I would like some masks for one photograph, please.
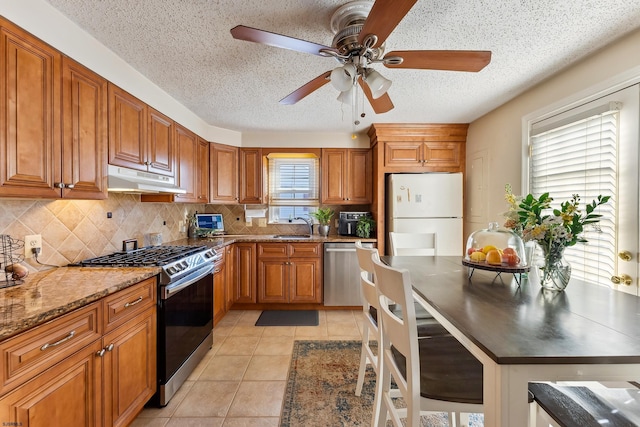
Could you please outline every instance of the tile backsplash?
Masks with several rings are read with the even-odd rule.
[[[64,200],[0,199],[0,234],[8,234],[13,238],[23,240],[26,235],[41,234],[43,246],[39,261],[43,264],[62,266],[88,258],[111,253],[122,249],[122,240],[137,239],[140,246],[149,245],[149,233],[161,233],[163,243],[185,238],[187,234],[179,224],[195,212],[222,213],[227,234],[276,234],[307,233],[306,225],[292,224],[275,224],[260,227],[258,218],[254,218],[250,225],[245,222],[243,205],[216,205],[172,203],[142,203],[139,195],[111,193],[106,200]],[[336,212],[342,210],[366,210],[368,206],[354,206],[344,209],[340,206],[332,206]],[[36,271],[40,266],[32,259],[24,263]],[[332,226],[331,233],[336,233],[336,229]]]

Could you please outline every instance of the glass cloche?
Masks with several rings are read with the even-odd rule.
[[[479,266],[517,268],[529,267],[526,261],[524,244],[521,238],[511,230],[504,227],[500,227],[497,222],[492,222],[487,229],[478,230],[472,233],[467,240],[465,252],[465,262]]]

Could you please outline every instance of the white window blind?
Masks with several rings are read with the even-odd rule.
[[[615,207],[617,203],[617,168],[619,103],[611,103],[584,112],[578,115],[566,115],[560,120],[552,118],[532,125],[530,139],[531,149],[529,190],[535,197],[548,191],[554,200],[551,207],[559,209],[561,203],[571,199],[572,194],[580,194],[580,210],[585,213],[585,205],[596,199],[598,195],[611,196],[609,203],[599,207],[597,212],[603,216],[598,224],[586,227],[583,236],[588,240],[587,244],[579,243],[565,250],[565,255],[572,267],[572,276],[587,281],[607,285],[615,271],[616,238],[615,221]]]
[[[268,159],[269,171],[269,204],[275,206],[319,206],[319,187],[318,183],[319,165],[319,161],[317,157],[309,158],[301,158],[277,157]]]

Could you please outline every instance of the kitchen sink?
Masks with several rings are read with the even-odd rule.
[[[297,234],[293,235],[274,235],[273,238],[280,239],[306,239],[311,238],[311,235],[302,235]]]

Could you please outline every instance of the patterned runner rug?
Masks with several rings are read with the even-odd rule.
[[[355,395],[360,355],[361,341],[295,341],[281,416],[280,427],[302,427],[369,426],[371,422],[375,383],[375,372],[368,368],[361,397]],[[447,414],[434,414],[422,417],[422,426],[433,427],[448,427]],[[472,421],[469,427],[482,427],[482,415],[472,415]]]

